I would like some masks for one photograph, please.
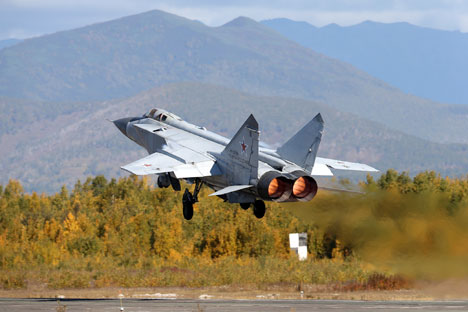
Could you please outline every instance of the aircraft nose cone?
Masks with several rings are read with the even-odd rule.
[[[131,117],[129,118],[124,118],[116,120],[113,121],[113,122],[118,129],[126,136],[127,136],[127,130],[126,132],[128,122],[132,119]]]

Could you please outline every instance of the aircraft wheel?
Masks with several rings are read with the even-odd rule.
[[[251,204],[249,203],[240,203],[240,207],[245,210],[249,209]]]
[[[254,203],[254,207],[253,212],[254,210],[254,215],[259,219],[263,217],[265,214],[266,209],[265,207],[265,203],[261,200],[256,200]]]
[[[193,204],[191,203],[184,203],[183,206],[183,214],[185,219],[187,220],[191,220],[193,216]]]
[[[171,181],[169,175],[167,174],[163,174],[165,175],[159,175],[157,179],[157,184],[159,188],[166,188],[170,186],[171,185]]]
[[[193,197],[191,193],[186,189],[182,199],[183,207],[183,214],[185,219],[187,220],[191,220],[193,216]]]
[[[170,184],[172,187],[174,191],[180,191],[181,189],[180,181],[177,179],[169,175],[170,180]]]

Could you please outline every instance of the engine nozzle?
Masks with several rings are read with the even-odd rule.
[[[279,198],[285,192],[288,187],[289,186],[287,182],[284,181],[279,178],[274,178],[270,183],[268,187],[268,195],[272,198]]]
[[[292,190],[292,182],[283,176],[279,172],[273,171],[269,171],[262,175],[257,186],[258,193],[263,199],[268,200],[281,201],[290,197]]]
[[[302,176],[298,178],[297,178],[294,182],[292,190],[292,194],[297,200],[302,201],[308,201],[312,199],[316,194],[318,190],[318,186],[316,182],[312,177],[308,176]]]

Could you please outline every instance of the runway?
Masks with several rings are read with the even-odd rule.
[[[468,311],[468,301],[352,301],[330,300],[182,300],[160,299],[123,299],[124,311],[193,311],[197,312],[220,311],[288,311],[300,312],[305,311],[348,311],[352,312],[365,311],[394,311],[398,310],[413,311]],[[37,311],[58,311],[59,305],[55,299],[0,299],[0,311],[16,312]],[[60,304],[67,307],[61,311],[120,311],[120,300],[116,299],[62,299]]]

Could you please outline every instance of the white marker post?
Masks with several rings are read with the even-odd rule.
[[[302,261],[307,259],[307,233],[289,233],[290,248],[295,251],[298,255],[299,260]]]
[[[123,305],[122,300],[124,296],[121,291],[119,291],[120,305],[120,311],[124,312],[122,311],[124,311],[124,309]]]

